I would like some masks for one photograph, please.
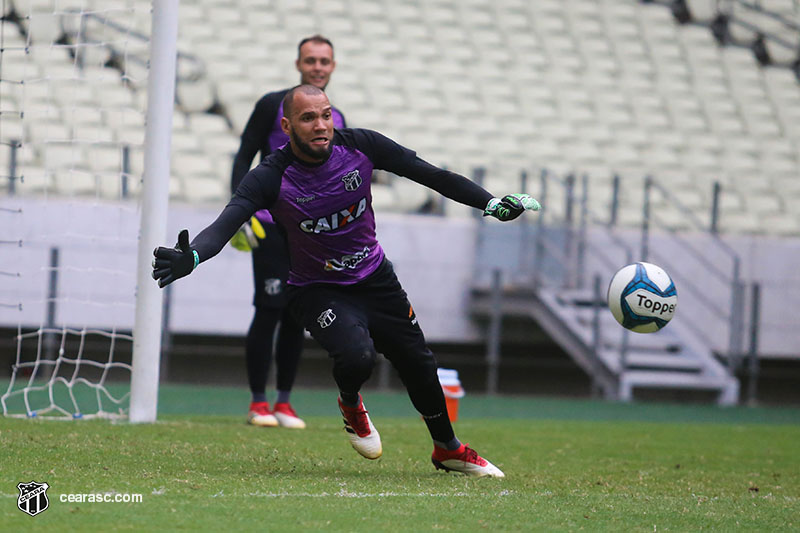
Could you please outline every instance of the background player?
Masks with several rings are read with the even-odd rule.
[[[294,321],[286,309],[285,285],[289,270],[289,259],[284,235],[274,223],[268,210],[259,210],[240,230],[231,242],[238,250],[251,251],[255,290],[253,301],[255,312],[246,337],[246,367],[252,398],[247,421],[257,426],[303,428],[306,424],[297,415],[290,403],[290,393],[295,380],[303,343],[303,328]],[[266,94],[257,102],[242,134],[240,147],[235,157],[231,179],[231,191],[234,192],[249,169],[255,155],[260,151],[260,160],[289,141],[289,137],[281,130],[280,121],[283,114],[282,101],[289,88]],[[320,34],[300,40],[295,65],[301,76],[300,84],[310,84],[324,91],[336,66],[332,43]],[[274,351],[276,366],[277,401],[272,411],[266,397],[266,386]],[[345,128],[345,118],[337,109],[332,108],[334,127]],[[273,342],[277,326],[277,341]]]
[[[399,373],[412,402],[425,421],[434,444],[432,460],[437,469],[454,470],[475,476],[504,477],[503,472],[458,440],[451,425],[437,374],[437,363],[426,342],[411,305],[376,237],[370,186],[373,168],[385,169],[429,187],[458,202],[484,210],[484,215],[510,221],[527,209],[539,210],[539,202],[527,195],[509,195],[499,199],[463,176],[433,166],[417,157],[414,152],[373,131],[357,129],[334,130],[331,106],[323,90],[304,84],[286,94],[281,128],[290,138],[290,144],[274,152],[246,175],[233,198],[217,219],[190,243],[187,230],[181,231],[176,248],[159,247],[154,251],[153,276],[162,287],[188,274],[201,262],[215,256],[240,225],[257,210],[267,207],[287,234],[291,261],[289,307],[293,315],[333,357],[333,374],[340,391],[338,402],[352,446],[365,458],[376,459],[382,455],[382,443],[358,392],[371,374],[379,350],[388,358]]]

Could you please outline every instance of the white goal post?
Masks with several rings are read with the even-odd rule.
[[[156,421],[162,328],[162,292],[150,275],[153,248],[167,243],[166,227],[170,179],[170,149],[176,76],[178,0],[7,0],[0,29],[0,333],[0,408],[5,416],[53,418],[127,418],[132,422]]]
[[[148,80],[148,103],[146,117],[144,165],[144,179],[142,191],[142,207],[137,266],[137,304],[135,320],[131,387],[130,422],[152,422],[156,420],[160,359],[162,315],[162,293],[150,275],[154,248],[166,242],[166,230],[169,189],[170,161],[170,147],[175,86],[177,50],[178,0],[155,0],[153,6],[150,63],[150,74]]]

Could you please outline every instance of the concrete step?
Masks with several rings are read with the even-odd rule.
[[[620,384],[626,384],[632,387],[691,389],[708,390],[720,390],[728,386],[730,378],[726,376],[711,376],[700,374],[689,374],[682,372],[631,370],[623,373],[620,378]]]
[[[697,359],[676,355],[637,353],[629,353],[626,357],[626,367],[629,369],[655,369],[672,370],[686,372],[702,372],[703,366]]]
[[[629,350],[626,355],[626,369],[634,370],[673,371],[690,373],[700,373],[704,370],[704,366],[699,358],[677,354],[673,354],[661,352],[645,352]],[[618,374],[622,373],[619,350],[602,349],[598,354],[608,367]]]

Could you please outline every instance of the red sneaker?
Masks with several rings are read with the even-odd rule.
[[[434,445],[434,450],[432,456],[432,462],[437,470],[442,469],[448,472],[453,471],[461,472],[467,475],[477,477],[492,477],[503,478],[504,474],[501,470],[488,461],[479,456],[474,450],[468,447],[468,444],[462,444],[459,449],[450,451]]]
[[[270,410],[270,406],[268,402],[251,402],[247,420],[248,424],[264,427],[277,427],[279,424],[277,419]]]
[[[341,398],[338,399],[339,407],[343,417],[344,424],[344,428],[354,449],[363,456],[369,459],[378,459],[382,454],[382,447],[380,437],[371,420],[360,396],[359,397],[359,406],[354,408],[347,406],[342,403]]]
[[[300,429],[302,429],[306,427],[305,421],[298,417],[291,405],[287,402],[280,402],[275,404],[273,414],[281,427]]]

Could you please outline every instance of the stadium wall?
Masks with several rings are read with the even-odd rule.
[[[93,298],[121,301],[135,290],[134,283],[120,283],[116,278],[105,281],[101,272],[108,264],[119,270],[135,264],[138,212],[130,206],[91,204],[92,209],[75,209],[75,204],[49,199],[46,206],[48,217],[26,219],[21,233],[25,244],[10,254],[7,263],[22,272],[22,277],[4,285],[4,299],[30,302],[21,309],[0,307],[0,328],[37,327],[45,320],[48,272],[41,268],[51,247],[58,246],[63,257],[80,257],[79,262],[97,268],[97,276],[70,279],[70,271],[61,273],[60,290],[76,295],[91,294]],[[475,266],[477,219],[378,213],[378,235],[412,301],[429,340],[435,343],[474,343],[483,341],[483,329],[469,317],[469,290]],[[244,336],[251,319],[252,278],[249,255],[227,247],[215,259],[204,264],[189,277],[172,286],[169,330],[179,334]],[[800,251],[800,239],[757,236],[737,236],[724,239],[743,257],[742,274],[746,284],[756,280],[762,284],[760,353],[766,356],[800,358],[800,332],[795,309],[800,297],[800,271],[796,268]],[[133,306],[121,306],[110,314],[107,309],[69,304],[81,300],[78,296],[59,302],[55,324],[130,329],[133,325]],[[188,228],[192,237],[215,218],[219,208],[174,204],[170,209],[167,234],[171,240],[183,228]],[[48,226],[55,223],[70,224],[76,235],[89,234],[89,229],[101,232],[95,243],[52,242],[35,236],[48,234]],[[672,258],[681,251],[656,233],[652,236],[651,247]],[[714,281],[705,279],[702,269],[682,273],[691,276],[696,287],[714,287]],[[33,200],[16,198],[12,204],[30,212],[38,212]],[[683,238],[703,251],[707,236],[700,234]],[[726,346],[727,334],[722,327],[714,335],[719,347]],[[638,232],[631,230],[622,235],[634,245],[638,242]],[[122,239],[110,240],[102,238],[103,228],[116,235],[127,235]],[[2,198],[0,206],[11,205],[8,198]]]

